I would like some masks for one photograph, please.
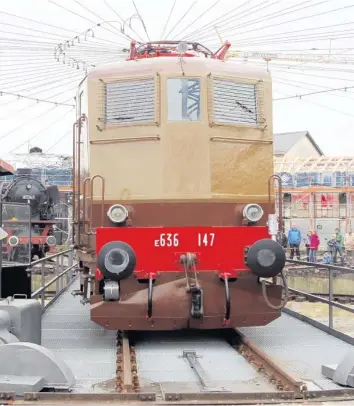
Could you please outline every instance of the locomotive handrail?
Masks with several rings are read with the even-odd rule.
[[[73,244],[75,241],[75,229],[76,219],[75,202],[76,174],[75,175],[76,167],[76,129],[78,124],[77,120],[73,125],[73,157],[72,178],[72,186],[73,198],[72,213],[72,217],[73,227],[72,234]]]
[[[87,183],[91,182],[91,178],[87,177],[89,178],[85,178],[83,184],[83,215],[82,219],[83,223],[83,231],[85,235],[91,235],[90,228],[87,232],[86,227],[86,200],[88,196],[86,196],[87,189],[86,191],[86,189]],[[92,217],[88,220],[90,225],[91,225],[91,221]]]
[[[86,114],[82,114],[73,126],[73,173],[75,173],[76,167],[76,152],[77,154],[77,175],[78,176],[74,175],[73,182],[73,207],[75,207],[75,195],[77,194],[77,219],[75,216],[76,212],[73,208],[73,225],[78,224],[77,244],[80,245],[81,235],[80,216],[81,203],[80,199],[81,185],[80,186],[81,179],[81,175],[80,171],[81,167],[81,138],[82,122],[86,120]],[[77,137],[76,136],[75,126],[78,128]],[[74,241],[75,232],[73,232],[73,239]],[[76,185],[77,187],[77,193],[76,192]]]
[[[91,182],[91,194],[90,199],[91,203],[90,208],[91,228],[90,232],[92,233],[90,234],[96,234],[96,231],[93,231],[92,227],[93,211],[93,198],[94,190],[93,185],[94,187],[94,181],[96,178],[100,178],[102,182],[101,185],[101,219],[100,226],[103,227],[104,223],[104,209],[105,189],[105,180],[102,176],[97,174],[92,177]]]
[[[278,181],[278,203],[279,207],[278,218],[278,222],[279,228],[283,229],[283,224],[282,203],[282,183],[281,179],[279,175],[274,174],[269,178],[268,183],[268,197],[269,211],[271,208],[271,192],[272,188],[271,185],[272,179],[274,182],[274,180]],[[276,182],[273,183],[274,191],[274,200],[276,197]],[[280,231],[280,229],[277,230]]]

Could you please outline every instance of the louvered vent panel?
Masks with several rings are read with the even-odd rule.
[[[213,114],[215,122],[224,123],[235,123],[257,125],[258,123],[257,104],[257,88],[255,84],[237,83],[230,80],[213,78]]]
[[[155,83],[154,79],[141,79],[137,80],[122,81],[111,83],[107,83],[105,86],[105,123],[109,124],[140,123],[145,122],[150,123],[155,121]]]

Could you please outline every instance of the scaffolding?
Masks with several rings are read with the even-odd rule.
[[[317,157],[275,157],[275,172],[282,178],[283,194],[283,210],[286,228],[290,227],[290,223],[296,223],[304,235],[310,229],[318,231],[323,246],[326,238],[330,239],[337,227],[344,234],[349,227],[354,226],[353,222],[354,214],[353,206],[354,198],[354,157],[340,156],[321,156]]]

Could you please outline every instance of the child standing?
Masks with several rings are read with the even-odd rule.
[[[308,231],[306,238],[304,240],[306,249],[307,261],[308,263],[310,260],[310,255],[309,257],[310,250],[311,240],[312,232],[310,231]]]
[[[320,244],[320,241],[318,236],[316,232],[314,231],[313,231],[310,238],[310,245],[309,262],[316,263],[316,259],[318,248]]]

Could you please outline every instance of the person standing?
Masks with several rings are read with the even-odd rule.
[[[308,231],[306,238],[304,240],[306,249],[307,261],[308,263],[310,260],[310,255],[309,257],[310,251],[311,240],[312,232],[310,231]]]
[[[297,259],[300,260],[300,253],[299,248],[301,241],[301,234],[300,230],[296,227],[296,224],[292,224],[291,228],[288,233],[288,242],[291,249],[290,258],[291,259],[293,259],[294,255],[294,250],[296,253]]]
[[[334,257],[333,262],[336,263],[337,255],[337,251],[339,254],[341,259],[341,263],[342,267],[344,265],[343,250],[343,237],[338,228],[336,230],[335,228],[336,244],[336,245],[334,253]]]
[[[316,263],[317,252],[320,244],[320,240],[315,230],[311,234],[310,242],[309,261],[309,262]]]
[[[350,228],[347,233],[344,240],[344,243],[347,254],[348,260],[349,258],[350,265],[353,265],[354,259],[354,234],[352,233],[352,229]]]

